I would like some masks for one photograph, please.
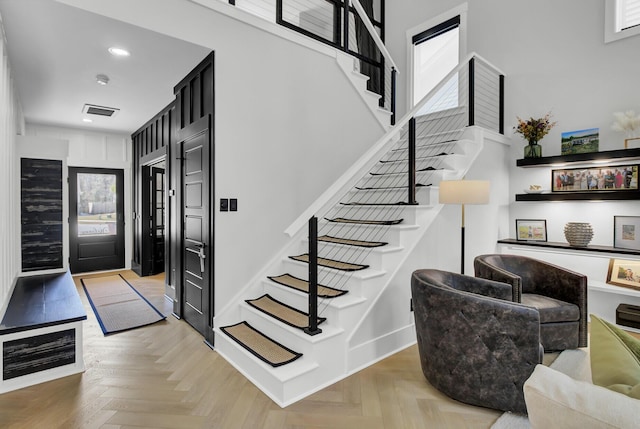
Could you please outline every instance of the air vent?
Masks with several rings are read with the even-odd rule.
[[[110,107],[100,106],[88,104],[85,104],[83,108],[83,113],[91,115],[94,115],[106,117],[112,117],[116,115],[119,111],[119,109]]]

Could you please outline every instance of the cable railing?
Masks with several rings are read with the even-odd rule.
[[[429,189],[439,185],[440,180],[456,173],[455,163],[451,161],[461,151],[460,140],[468,126],[477,126],[503,133],[503,101],[504,77],[501,72],[479,56],[472,54],[455,68],[400,121],[389,135],[386,153],[376,160],[372,159],[364,176],[356,180],[340,198],[338,203],[332,206],[321,215],[310,218],[309,255],[310,324],[326,311],[330,300],[316,298],[318,284],[345,291],[358,267],[366,267],[376,247],[386,245],[389,229],[396,225],[413,222],[413,219],[405,219],[407,206],[431,203]],[[352,271],[326,266],[326,261],[339,261],[352,265]],[[311,222],[317,223],[312,230]],[[312,258],[315,251],[318,259]]]
[[[360,73],[369,77],[366,89],[380,95],[379,106],[391,112],[391,125],[395,124],[396,81],[399,70],[384,43],[384,8],[385,0],[376,1],[370,0],[226,0],[232,5],[267,20],[271,21],[324,43],[335,47],[348,53],[356,59]],[[375,10],[374,3],[380,10]]]

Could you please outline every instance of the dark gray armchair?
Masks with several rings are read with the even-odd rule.
[[[438,270],[426,269],[416,271],[412,274],[411,287],[419,353],[423,374],[433,386],[453,399],[466,403],[500,410],[526,413],[523,385],[535,368],[536,364],[541,363],[544,351],[540,345],[539,316],[535,309],[512,302],[511,285]]]
[[[546,351],[556,351],[587,346],[587,277],[583,275],[546,262],[523,256],[502,254],[489,254],[476,257],[474,263],[476,277],[508,283],[513,287],[513,301],[537,308],[540,314],[541,330],[541,341]]]

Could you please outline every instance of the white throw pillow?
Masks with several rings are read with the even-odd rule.
[[[593,429],[620,428],[637,429],[639,424],[640,401],[602,387],[591,384],[587,382],[575,380],[565,374],[543,365],[537,365],[533,373],[524,385],[524,393],[530,422],[533,429],[548,429],[552,428],[573,429]]]

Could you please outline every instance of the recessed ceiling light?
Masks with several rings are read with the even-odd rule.
[[[96,77],[96,80],[98,84],[103,85],[103,86],[108,84],[109,82],[109,77],[106,75],[102,74],[98,74]]]
[[[82,121],[86,123],[91,123],[93,122],[92,119],[88,118],[83,118]]]
[[[126,57],[130,56],[130,52],[125,49],[116,47],[110,47],[108,50],[112,55],[120,57]]]

